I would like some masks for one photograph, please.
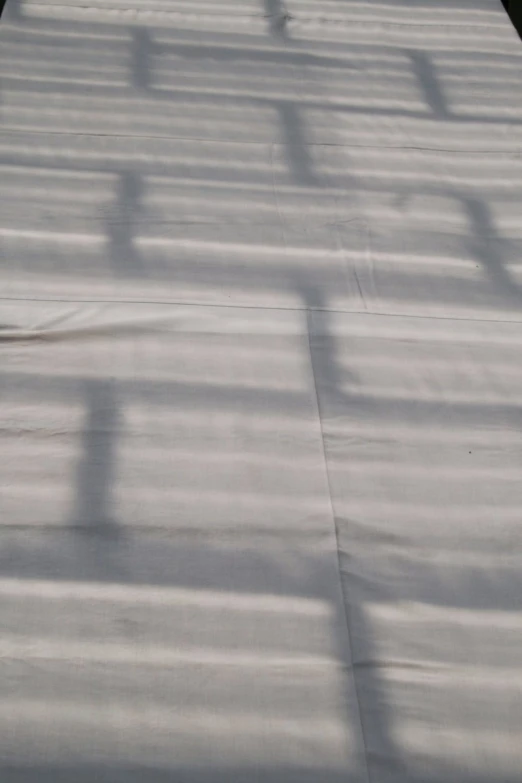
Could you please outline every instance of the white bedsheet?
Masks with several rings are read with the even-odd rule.
[[[522,264],[522,45],[496,0],[9,0],[0,23],[0,449],[0,781],[16,783],[519,783],[522,773]]]

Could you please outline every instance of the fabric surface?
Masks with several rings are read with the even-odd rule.
[[[4,783],[244,783],[517,783],[522,771],[522,551],[521,547],[522,465],[522,46],[497,0],[8,0],[0,24],[0,398],[1,469],[0,492],[0,780]]]

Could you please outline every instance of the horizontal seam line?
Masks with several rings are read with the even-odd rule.
[[[249,140],[219,139],[191,136],[178,136],[105,133],[48,130],[38,131],[14,126],[8,127],[4,125],[0,133],[0,137],[12,133],[22,133],[28,135],[69,136],[74,138],[79,137],[93,137],[122,139],[163,139],[169,141],[192,141],[204,143],[264,146],[268,147],[275,143],[269,140],[263,141]],[[304,144],[294,145],[283,142],[276,142],[275,146],[286,147],[298,146],[303,147],[332,147],[344,149],[351,149],[416,150],[430,152],[445,152],[466,155],[522,155],[522,147],[502,150],[494,150],[455,148],[391,145],[382,145],[350,144],[331,142],[308,142]],[[508,119],[505,124],[510,124]]]
[[[443,316],[356,310],[346,310],[337,308],[317,307],[295,307],[237,304],[172,301],[119,299],[83,299],[61,298],[9,297],[1,296],[0,301],[44,303],[91,304],[126,305],[132,304],[141,305],[152,305],[160,307],[186,307],[210,309],[224,309],[266,311],[299,312],[306,312],[310,311],[376,317],[429,320],[438,321],[461,321],[481,323],[502,323],[522,326],[522,319],[482,318],[459,316]]]

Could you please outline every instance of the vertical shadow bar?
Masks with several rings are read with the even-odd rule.
[[[434,66],[425,52],[419,51],[408,51],[407,54],[412,64],[412,68],[427,104],[437,119],[447,119],[450,115],[442,88],[437,77]]]
[[[119,420],[116,398],[110,381],[88,380],[84,386],[86,413],[82,441],[82,453],[78,466],[76,480],[76,507],[73,519],[73,525],[88,533],[111,537],[117,533],[117,527],[111,516],[111,497],[114,478],[114,443],[118,432]]]
[[[106,223],[106,230],[109,242],[110,257],[117,274],[127,277],[139,277],[143,275],[144,271],[142,260],[133,241],[135,220],[142,210],[141,204],[143,189],[143,185],[140,175],[132,171],[124,171],[120,174],[117,186],[115,202],[110,210]]]
[[[520,304],[522,291],[505,266],[502,240],[497,231],[490,209],[482,200],[468,196],[462,196],[461,200],[468,217],[470,228],[470,248],[475,258],[479,261],[493,283],[501,294],[510,298],[515,298]]]
[[[276,104],[280,116],[283,135],[283,143],[289,167],[297,183],[301,185],[311,187],[320,185],[313,169],[313,163],[309,153],[305,134],[303,130],[302,120],[296,107],[292,102],[282,101]]]
[[[131,78],[132,84],[135,88],[145,90],[149,89],[151,85],[150,68],[150,56],[152,52],[152,44],[148,30],[142,27],[132,29],[131,59]]]
[[[263,0],[265,11],[265,15],[268,20],[269,31],[272,36],[281,40],[285,40],[288,38],[287,23],[290,17],[284,6],[283,0]]]

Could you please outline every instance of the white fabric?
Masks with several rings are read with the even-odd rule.
[[[522,771],[522,553],[520,541],[522,494],[522,220],[522,46],[497,0],[182,0],[8,0],[0,25],[1,112],[0,159],[0,308],[2,476],[0,490],[0,780],[4,783],[167,783],[455,783],[516,783]]]

